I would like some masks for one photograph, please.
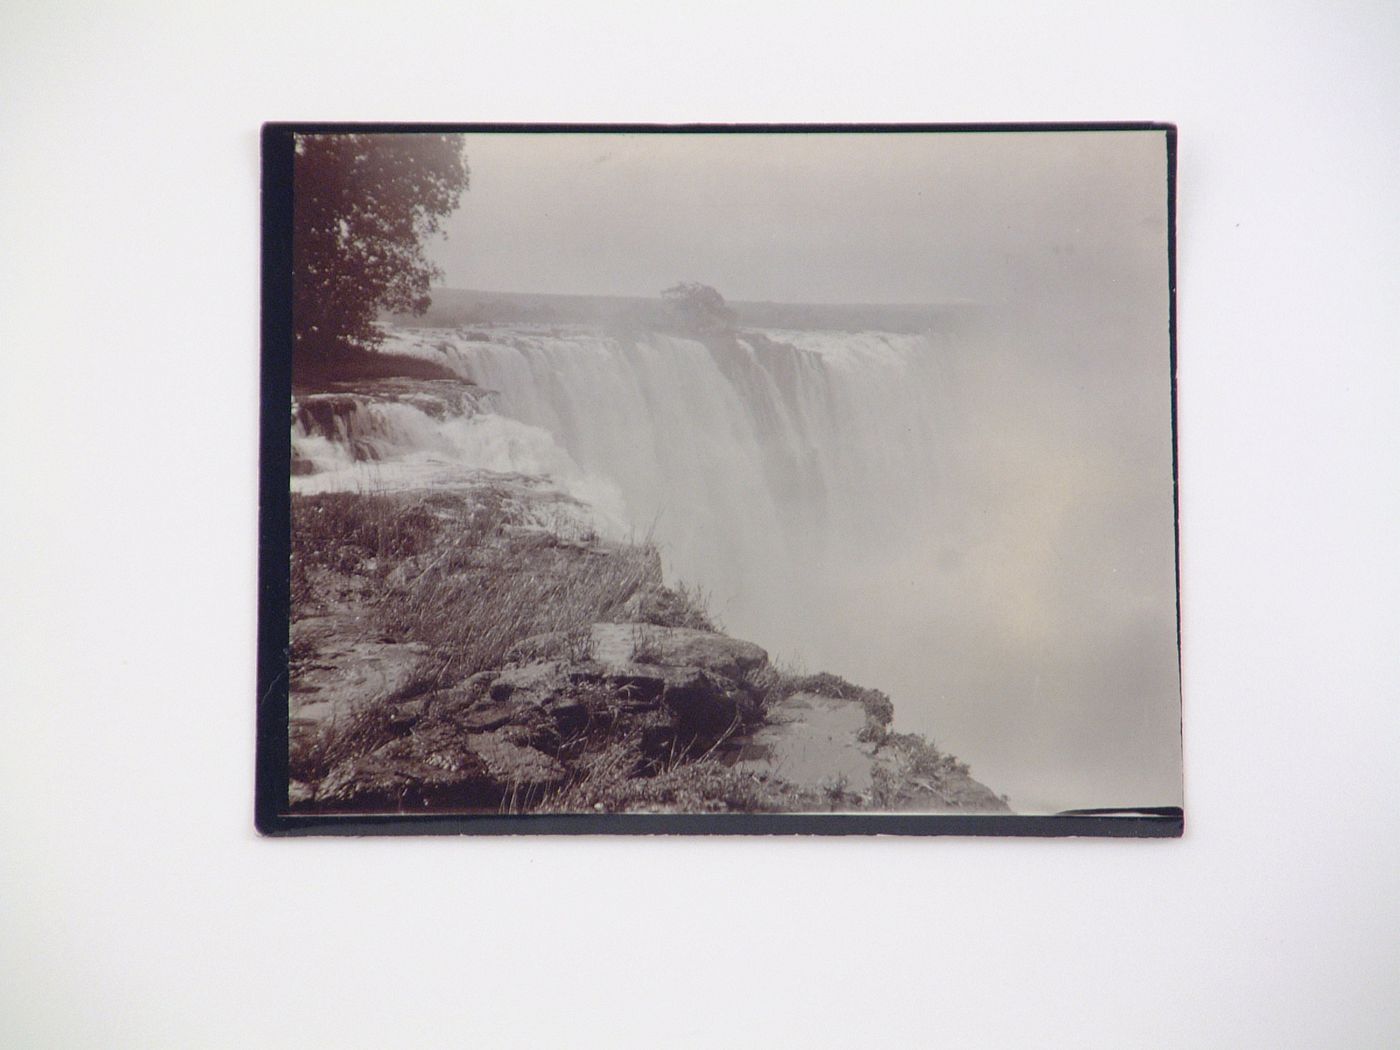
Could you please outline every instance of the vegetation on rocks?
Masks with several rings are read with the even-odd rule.
[[[967,771],[919,739],[889,733],[893,707],[886,696],[829,674],[783,675],[758,646],[719,634],[697,591],[666,585],[654,547],[605,541],[594,535],[564,497],[538,490],[528,478],[501,478],[451,491],[293,495],[290,802],[297,811],[714,812],[798,811],[985,802],[975,791],[959,801],[947,787]],[[881,768],[854,791],[840,778],[791,778],[757,745],[772,711],[833,704],[856,713],[849,746],[862,748],[862,765]]]

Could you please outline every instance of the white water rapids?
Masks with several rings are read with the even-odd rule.
[[[1103,542],[1113,519],[1114,449],[1068,417],[1037,408],[1046,390],[1023,378],[1021,361],[998,349],[996,335],[768,330],[710,344],[657,333],[615,335],[582,328],[516,325],[469,330],[393,330],[384,349],[437,360],[492,394],[455,401],[428,396],[343,395],[335,418],[294,422],[295,491],[432,485],[465,468],[544,476],[591,507],[602,532],[657,541],[670,579],[701,586],[727,632],[763,644],[777,661],[837,673],[893,696],[897,727],[923,732],[972,765],[973,773],[1023,811],[1098,805],[1172,804],[1169,775],[1143,797],[1143,755],[1160,765],[1162,691],[1175,689],[1174,650],[1160,628],[1164,524],[1156,520],[1151,587],[1141,586],[1129,552]],[[1141,690],[1144,657],[1155,675],[1143,700],[1123,693]],[[1114,578],[1127,565],[1132,583]]]

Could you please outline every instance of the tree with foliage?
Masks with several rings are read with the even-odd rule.
[[[720,292],[712,287],[694,282],[683,282],[662,291],[662,297],[674,322],[681,330],[697,335],[712,335],[733,333],[737,324],[737,314],[726,302]]]
[[[460,135],[400,134],[301,134],[294,143],[293,322],[296,354],[329,358],[375,348],[383,337],[373,322],[381,310],[422,313],[430,303],[429,286],[442,272],[422,254],[425,239],[441,231],[441,220],[455,210],[468,183],[469,172]]]

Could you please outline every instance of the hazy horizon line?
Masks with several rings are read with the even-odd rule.
[[[823,306],[828,307],[899,307],[912,308],[981,307],[990,308],[999,304],[982,300],[959,298],[922,301],[904,300],[801,300],[743,298],[732,298],[717,288],[728,304],[737,305]],[[611,292],[546,291],[527,289],[498,289],[472,288],[444,284],[430,286],[429,293],[448,292],[484,295],[548,296],[557,298],[659,301],[663,298],[661,291],[650,294]],[[682,283],[700,283],[704,282],[677,282]]]

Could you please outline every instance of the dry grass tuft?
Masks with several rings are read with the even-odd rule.
[[[660,590],[660,560],[651,546],[587,544],[563,540],[557,534],[527,525],[537,511],[527,511],[501,491],[488,489],[466,495],[331,494],[293,497],[293,611],[307,608],[315,599],[311,585],[316,568],[369,580],[378,630],[384,637],[422,643],[436,656],[431,673],[437,684],[448,684],[478,671],[504,665],[513,646],[529,637],[558,631],[572,652],[583,653],[590,625],[596,621],[622,618],[628,602],[645,590]]]
[[[396,734],[391,725],[389,706],[382,704],[368,704],[346,717],[325,722],[312,729],[293,734],[290,742],[288,771],[290,779],[310,783],[320,781],[341,761],[369,753],[392,739]]]
[[[583,774],[548,801],[549,810],[564,812],[733,812],[737,813],[780,812],[804,808],[787,785],[735,770],[716,760],[705,758],[688,762],[678,762],[653,776],[636,776],[638,753],[623,742],[582,760],[577,765]]]

